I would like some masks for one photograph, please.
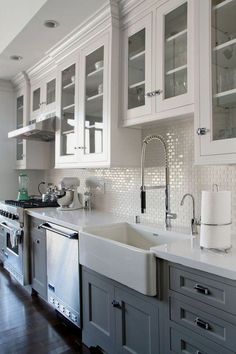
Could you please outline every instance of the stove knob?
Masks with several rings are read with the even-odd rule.
[[[19,216],[15,214],[13,214],[13,220],[18,220],[19,218]]]
[[[8,219],[10,214],[9,212],[6,212],[5,215]]]
[[[10,219],[13,219],[13,214],[11,213],[9,213],[8,216]]]

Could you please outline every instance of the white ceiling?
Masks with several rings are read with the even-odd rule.
[[[1,12],[0,19],[0,33],[7,33],[0,40],[0,79],[10,79],[19,72],[28,69],[40,60],[50,48],[67,35],[76,27],[82,23],[109,0],[33,0],[0,0],[1,9],[4,8],[4,13]],[[53,29],[46,28],[43,24],[47,20],[57,20],[60,24],[57,28]],[[23,61],[13,61],[8,58],[12,55],[19,55],[23,57]],[[34,6],[29,6],[30,3],[34,3]],[[12,22],[14,23],[13,29]]]

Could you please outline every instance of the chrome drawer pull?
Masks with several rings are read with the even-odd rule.
[[[200,293],[207,295],[211,294],[210,293],[209,289],[198,284],[197,283],[194,287],[195,290]]]
[[[112,302],[112,306],[115,308],[121,309],[123,307],[121,305],[118,301],[114,300]]]
[[[210,330],[210,326],[209,323],[206,322],[202,320],[197,317],[196,318],[194,321],[198,327],[202,328],[206,330]]]

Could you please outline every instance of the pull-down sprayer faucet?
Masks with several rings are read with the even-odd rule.
[[[146,192],[147,190],[158,189],[165,189],[165,225],[167,229],[171,227],[171,219],[176,219],[177,215],[173,213],[171,213],[170,208],[170,192],[169,173],[168,154],[167,147],[166,143],[164,139],[161,135],[149,135],[143,140],[141,156],[141,209],[141,213],[145,213],[146,211]],[[154,140],[158,141],[162,144],[165,156],[165,185],[151,186],[145,186],[144,179],[144,166],[146,155],[146,150],[147,144]]]

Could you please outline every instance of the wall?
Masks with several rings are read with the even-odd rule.
[[[14,198],[16,191],[17,175],[14,170],[14,146],[10,140],[7,137],[8,132],[13,129],[15,122],[15,116],[14,105],[15,105],[13,93],[10,83],[6,81],[0,80],[0,119],[1,123],[0,136],[0,160],[1,164],[0,173],[0,200]]]
[[[167,142],[169,152],[170,172],[171,194],[171,210],[179,215],[176,220],[172,224],[188,226],[191,218],[191,201],[186,199],[184,206],[180,207],[180,202],[184,193],[191,193],[196,197],[197,213],[198,217],[200,214],[200,206],[201,190],[210,189],[213,183],[217,183],[221,189],[232,190],[233,229],[236,233],[236,166],[194,166],[193,125],[193,120],[174,122],[162,125],[158,128],[152,127],[143,131],[143,137],[148,134],[155,133],[163,135]],[[118,169],[72,170],[51,170],[47,172],[45,177],[47,181],[58,183],[63,176],[78,176],[81,181],[80,191],[83,192],[84,182],[87,177],[93,175],[104,178],[106,191],[104,195],[97,194],[94,200],[95,207],[100,210],[110,211],[118,214],[132,216],[140,214],[140,199],[139,195],[140,181],[140,168],[116,168]],[[157,161],[158,167],[148,167],[145,174],[146,178],[146,184],[156,184],[163,183],[164,175],[164,169],[161,167],[163,159],[160,154],[161,150],[160,144],[152,143],[147,148],[148,166],[152,166]],[[164,224],[164,194],[163,190],[156,190],[147,192],[147,212],[140,220]]]

